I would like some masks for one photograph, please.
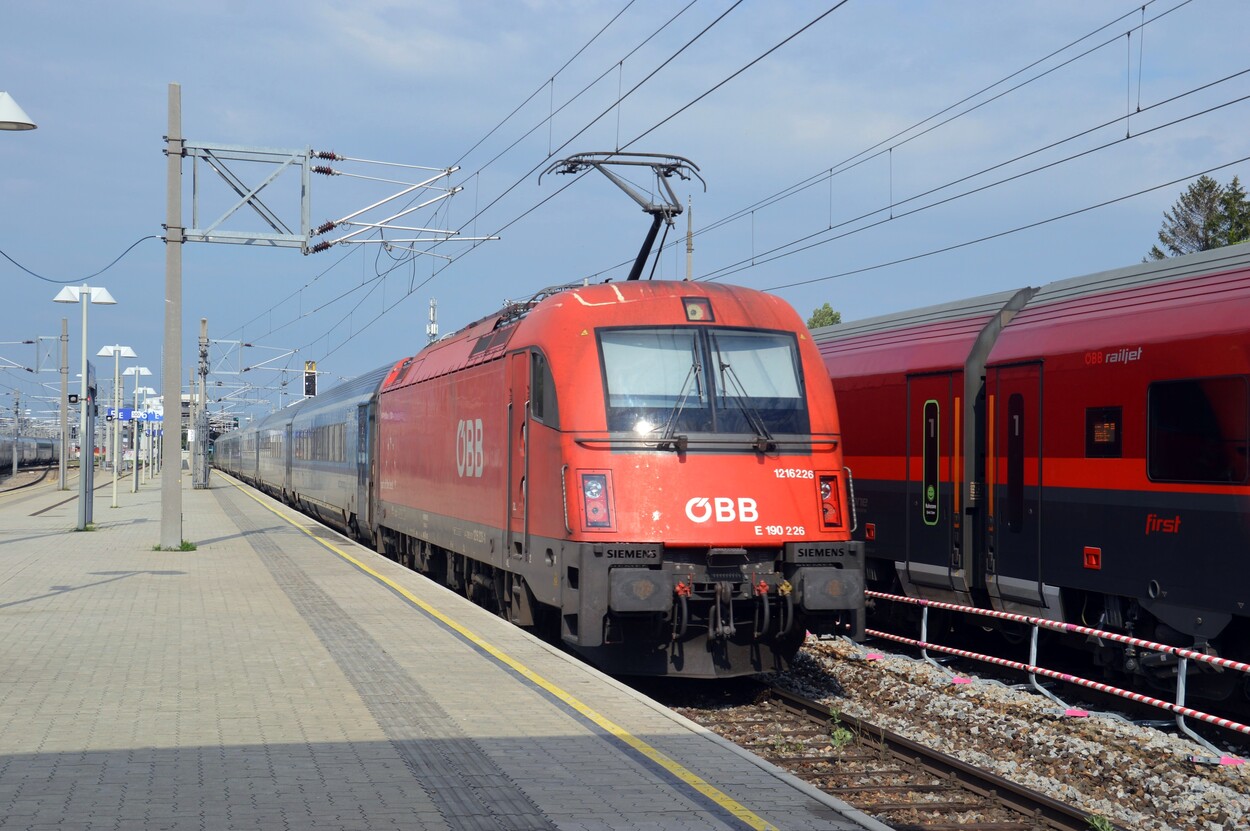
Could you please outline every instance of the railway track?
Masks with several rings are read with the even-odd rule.
[[[769,686],[750,703],[716,707],[679,707],[677,711],[828,793],[839,798],[894,827],[907,831],[1041,831],[1088,831],[1092,828],[1112,830],[1116,826],[989,772],[858,719],[829,711],[827,706]]]
[[[0,494],[15,492],[41,484],[51,475],[58,471],[58,463],[54,462],[50,464],[33,465],[21,468],[17,476],[8,475],[7,468],[0,480]]]

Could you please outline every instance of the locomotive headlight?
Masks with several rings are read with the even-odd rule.
[[[823,526],[829,528],[842,526],[842,521],[837,477],[832,475],[823,475],[819,477],[818,491],[820,498],[821,513]]]
[[[591,477],[587,476],[583,482],[585,495],[587,499],[596,500],[601,497],[604,489],[604,484],[600,477]]]
[[[610,529],[612,525],[608,473],[582,473],[580,477],[583,495],[583,527],[587,529]]]

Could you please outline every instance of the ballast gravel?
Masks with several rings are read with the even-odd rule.
[[[1211,751],[1187,739],[1112,716],[1093,713],[1087,718],[1069,718],[1048,698],[997,682],[972,679],[971,683],[952,683],[950,674],[922,660],[887,653],[867,661],[868,650],[844,639],[822,641],[810,637],[791,670],[773,679],[794,693],[828,703],[832,712],[853,715],[1088,811],[1093,829],[1101,818],[1120,828],[1153,831],[1237,831],[1250,828],[1250,760],[1241,765],[1212,765],[1193,762],[1191,756],[1212,757]]]

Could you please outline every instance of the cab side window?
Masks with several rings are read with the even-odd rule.
[[[555,429],[559,429],[558,409],[555,384],[551,374],[550,367],[544,355],[536,350],[531,353],[531,414],[534,419]]]

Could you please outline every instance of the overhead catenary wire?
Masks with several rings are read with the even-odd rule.
[[[48,283],[60,285],[67,285],[83,283],[109,270],[126,256],[142,242],[153,239],[160,239],[159,235],[148,235],[139,238],[129,246],[120,254],[102,268],[90,274],[80,277],[62,280],[47,277],[32,270],[16,260],[4,251],[0,249],[0,255],[26,274]]]
[[[920,120],[827,168],[705,226],[704,231],[709,231],[758,209],[775,203],[814,184],[825,182],[829,177],[852,169],[885,153],[890,149],[900,147],[1021,89],[1114,43],[1122,36],[1118,34],[1072,57],[947,118],[941,118],[965,104],[974,101],[988,92],[1035,68],[1136,13],[1134,9],[1062,46]],[[1182,0],[1178,4],[1139,24],[1139,28],[1155,22],[1189,4],[1194,0]],[[1160,0],[1149,0],[1142,6],[1142,10]],[[931,125],[935,119],[943,119]]]
[[[531,179],[533,175],[545,166],[550,159],[566,148],[573,142],[615,109],[647,83],[679,56],[691,47],[744,2],[744,0],[738,0],[665,59],[626,92],[617,96],[616,100],[523,174],[478,212],[478,216],[489,210],[522,183]],[[531,213],[533,209],[525,211],[522,215],[500,226],[492,235],[500,234],[522,217]]]
[[[845,5],[850,0],[840,0],[791,34],[696,97],[623,145],[621,149],[630,147],[678,115],[704,99],[796,38]]]
[[[415,285],[410,284],[408,293],[404,294],[396,301],[385,309],[371,320],[355,331],[348,339],[349,340],[359,334],[368,329],[370,325],[383,317],[386,313],[392,309],[413,292],[420,289],[430,282],[435,277],[442,273],[446,268],[450,267],[450,264],[435,268],[436,264],[432,264],[430,275]],[[538,202],[526,208],[516,216],[510,219],[499,227],[500,231],[504,230],[520,221],[548,203],[553,198],[565,189],[562,187],[555,192],[538,201]],[[511,191],[518,184],[528,178],[529,173],[527,176],[520,179],[503,193],[498,197],[492,200],[484,207],[479,209],[476,205],[472,215],[472,221],[476,222],[480,219],[481,215],[496,204],[502,196],[506,195],[508,191]],[[1025,156],[1022,156],[1015,159],[992,166],[983,171],[979,171],[979,172],[966,177],[962,177],[954,183],[948,183],[941,187],[949,187],[959,182],[957,181],[965,181],[977,175],[982,175],[990,170],[1010,164],[1013,161],[1017,161]],[[1142,7],[1143,11],[1143,20],[1139,27],[1140,28],[1146,25],[1153,23],[1165,15],[1170,13],[1176,9],[1189,3],[1192,0],[1185,0],[1185,2],[1181,3],[1174,7],[1148,20],[1145,19],[1144,12],[1145,6]],[[1120,20],[1124,19],[1125,16],[1122,16],[1110,24],[1106,24],[1093,32],[1093,33],[1075,41],[1073,41],[1073,44],[1079,43],[1094,34],[1107,28],[1107,26],[1113,25]],[[1140,195],[1138,194],[1130,194],[1129,196],[1123,197],[1109,201],[1105,203],[1099,203],[1099,205],[1091,206],[1077,213],[1087,210],[1091,210],[1094,208],[1099,207],[1105,204],[1112,204],[1118,201],[1123,201],[1123,199],[1130,198],[1134,195]],[[613,103],[613,105],[605,110],[604,113],[610,113],[624,97],[628,94],[626,93],[618,96],[618,101]],[[921,197],[923,195],[916,195],[896,204],[892,198],[890,201],[890,206],[897,204],[903,204]],[[347,339],[333,347],[330,351],[330,353],[336,351],[346,345]],[[816,179],[817,182],[823,182],[828,178],[828,174],[822,172]],[[1037,224],[1044,224],[1049,221],[1054,221],[1054,218],[1049,220],[1045,220],[1040,223],[1036,223],[1028,226],[1022,226],[1019,230],[1023,230],[1029,227],[1036,227]],[[461,253],[453,258],[453,264],[469,253],[468,251]],[[967,110],[942,123],[947,123],[954,118],[961,117],[965,113],[972,110]],[[1007,78],[1015,77],[1029,68],[1027,66],[1025,69],[1019,70],[1011,76]],[[347,319],[351,316],[349,315],[335,324],[336,327],[342,324]],[[991,89],[1004,81],[1000,81],[995,84],[988,87],[985,89]],[[1028,154],[1023,154],[1026,156],[1040,151],[1045,148],[1039,148],[1039,150],[1032,151]],[[1109,42],[1114,42],[1124,35],[1118,35]],[[1051,53],[1052,56],[1060,53],[1064,50],[1060,49],[1055,52]],[[646,132],[649,133],[660,125],[657,124]],[[1145,4],[1147,6],[1151,5],[1157,0],[1149,0],[1151,1]],[[975,244],[976,240],[966,243],[961,244],[959,245]],[[1030,65],[1031,66],[1035,66],[1043,60],[1046,59],[1042,59]],[[1155,188],[1140,192],[1142,193],[1146,193],[1158,188]],[[949,112],[951,108],[947,108],[941,112]],[[906,216],[907,214],[913,212],[905,212],[900,216]],[[847,161],[853,162],[856,157],[853,157]],[[328,334],[317,339],[321,340],[328,336]],[[936,129],[939,125],[935,125],[929,129]],[[1054,142],[1051,146],[1056,145],[1063,142]],[[1140,50],[1140,45],[1142,38],[1139,37],[1139,52]],[[677,113],[675,113],[668,118],[676,117]],[[916,137],[914,136],[907,139],[908,141],[912,140]],[[985,239],[992,239],[996,236],[990,236]],[[703,95],[711,94],[709,93],[714,90],[710,90]],[[1016,88],[1026,85],[1024,84],[1020,84]],[[571,182],[564,187],[570,186],[573,183]],[[360,306],[358,303],[353,311]],[[1072,44],[1069,44],[1066,48],[1070,48]],[[976,95],[968,97],[973,99]],[[927,119],[926,122],[920,122],[922,125],[928,121]],[[550,144],[547,148],[551,151]],[[1136,13],[1137,9],[1135,9],[1132,13]],[[1140,95],[1140,83],[1139,85],[1139,97]],[[951,106],[956,107],[959,105],[957,104]],[[726,82],[722,80],[721,85]],[[1157,102],[1156,104],[1150,106],[1158,106]],[[926,194],[927,194],[933,191],[927,191]],[[473,176],[478,174],[469,174]],[[1086,54],[1091,50],[1087,50]],[[692,106],[695,102],[691,102]],[[703,234],[703,231],[698,232]],[[369,290],[372,294],[372,289]],[[1047,71],[1054,71],[1052,69]],[[881,146],[880,144],[874,146]],[[1070,64],[1070,61],[1066,62]],[[1196,116],[1190,116],[1195,118]],[[546,123],[550,123],[548,120]],[[570,139],[571,142],[574,139]],[[557,150],[554,152],[558,152],[558,148]],[[1008,179],[1003,181],[1009,181]],[[932,190],[938,190],[939,188]],[[882,143],[888,143],[888,139],[887,142]],[[647,134],[645,133],[641,135]]]
[[[517,179],[484,207],[477,211],[472,219],[476,219],[491,208],[522,183],[529,180],[550,158],[565,148],[613,110],[619,103],[627,98],[652,79],[663,69],[705,35],[745,1],[737,0],[667,58],[614,102],[596,116],[542,160]],[[570,183],[558,189],[552,194],[497,229],[489,236],[497,236],[505,230],[551,200],[571,184]],[[337,345],[332,351],[336,351],[378,319],[385,315],[385,310],[346,340]],[[419,290],[451,264],[435,271],[413,290]],[[409,293],[393,304],[392,309],[413,292]],[[453,257],[452,263],[460,259],[464,254]],[[841,0],[837,5],[841,5],[848,0]],[[318,337],[313,343],[323,338]],[[670,21],[676,18],[676,14]]]
[[[631,2],[627,3],[612,19],[609,23],[602,28],[585,44],[558,70],[550,77],[552,78],[556,77],[566,70],[568,66],[592,44],[598,38],[606,31],[609,26],[634,5],[633,0]],[[553,197],[546,197],[537,204],[526,210],[519,216],[517,217],[508,224],[509,226],[529,215],[546,203]],[[1139,86],[1138,93],[1140,98],[1141,88],[1140,82],[1141,68],[1141,60],[1140,56],[1142,47],[1141,45],[1145,37],[1139,37],[1138,40],[1139,62],[1139,70],[1138,74],[1139,78]],[[1146,23],[1145,13],[1146,7],[1154,4],[1157,0],[1151,0],[1141,6],[1142,23],[1140,28],[1144,27]],[[35,274],[35,276],[50,282],[71,283],[81,281],[77,279],[73,280],[57,281],[50,280],[40,275]],[[119,256],[114,262],[94,274],[82,279],[88,279],[101,273],[121,259]],[[537,88],[536,93],[540,93],[544,86],[549,86],[549,80]],[[436,272],[432,268],[430,278],[431,279],[439,273],[441,273],[442,268]],[[396,257],[397,252],[391,251],[386,251],[387,255],[393,258]],[[316,312],[311,312],[307,315],[301,314],[301,319],[308,317]],[[260,319],[258,318],[265,316],[266,312],[263,312],[252,320]],[[496,131],[494,129],[483,138],[483,141]],[[322,274],[328,273],[334,268],[333,264],[330,268],[325,270]],[[470,152],[477,148],[481,141],[470,148]],[[313,282],[320,278],[320,275],[300,290],[301,291]],[[326,308],[329,304],[325,304],[317,307],[318,310]],[[524,104],[523,104],[513,111],[514,113],[519,111],[523,108]],[[474,213],[474,220],[476,221],[479,211],[475,210]],[[501,122],[496,129],[503,126],[506,122],[506,119],[505,122]],[[1134,14],[1138,11],[1136,8],[1128,14]],[[123,252],[123,256],[132,249],[127,249],[127,251]],[[1151,19],[1150,23],[1158,19],[1157,17]],[[341,300],[345,295],[340,295],[339,299]],[[156,238],[154,237],[145,237],[144,239]],[[400,257],[401,260],[408,259],[404,257]],[[1186,0],[1187,4],[1191,0]],[[346,259],[346,254],[345,256],[341,259]],[[387,274],[391,273],[388,269]],[[424,285],[427,280],[421,284]],[[5,253],[4,256],[9,257]],[[23,266],[19,266],[25,270]],[[344,294],[351,294],[348,292]],[[1184,3],[1179,5],[1185,5]],[[689,9],[689,6],[685,7]],[[1179,9],[1179,6],[1175,7]],[[464,154],[468,156],[468,153]],[[702,234],[702,231],[698,232]],[[4,254],[1,251],[0,254]],[[342,260],[338,261],[342,263]],[[359,288],[355,289],[359,291]],[[458,261],[459,257],[456,258]]]
[[[1100,26],[993,82],[829,167],[705,225],[693,234],[697,237],[709,233],[765,207],[770,207],[827,181],[832,188],[832,177],[845,173],[892,151],[980,109],[1118,41],[1124,35],[1118,34],[1070,58],[965,109],[943,118],[947,114],[1033,69],[1137,13],[1136,8]],[[1160,0],[1149,0],[1141,7],[1142,21],[1137,27],[1141,30],[1194,1],[1183,0],[1148,20],[1144,18],[1145,8]],[[623,262],[596,271],[593,277],[621,267]],[[829,231],[835,227],[831,219]]]
[[[533,92],[459,157],[455,163],[457,166],[461,162],[507,123],[543,90],[553,84],[555,79],[579,57],[609,28],[627,11],[633,6],[636,0],[630,1],[586,42],[558,69]],[[683,12],[698,0],[693,0],[681,11]],[[671,19],[676,19],[680,12]]]
[[[564,149],[672,62],[741,4],[742,0],[737,1],[626,92],[617,96],[617,100],[559,146],[548,158]],[[849,0],[839,0],[832,6],[745,65],[707,90],[653,127],[654,129],[679,114],[738,76],[844,5]],[[546,203],[565,188],[559,188],[557,192],[527,209],[490,234],[495,237]],[[477,214],[488,210],[521,183],[529,178],[546,163],[546,158],[519,178]],[[649,130],[619,148],[623,150],[639,140],[652,130]],[[422,287],[450,264],[434,273],[417,288]],[[362,331],[384,315],[385,311],[360,330]],[[453,257],[453,263],[466,254]],[[345,345],[345,341],[336,346],[335,350]]]
[[[770,207],[827,181],[832,189],[832,179],[883,155],[892,154],[893,149],[900,147],[1037,81],[1118,41],[1123,35],[1118,34],[1075,56],[991,97],[917,132],[921,127],[1043,63],[1136,13],[1137,9],[1126,13],[990,84],[832,166],[708,224],[694,233],[696,237],[709,233],[766,207]],[[1146,21],[1144,17],[1145,8],[1159,0],[1150,0],[1141,7],[1143,21],[1138,28],[1157,21],[1194,1],[1185,0]],[[591,278],[621,267],[625,263],[618,263],[591,274]],[[828,230],[835,229],[831,218]],[[892,194],[894,184],[891,178],[890,189]],[[796,244],[805,238],[790,243]]]
[[[932,116],[921,121],[908,130],[900,131],[895,137],[906,134],[917,127],[922,126],[942,115],[948,113],[962,104],[974,99],[986,91],[991,90],[1000,85],[1043,63],[1047,60],[1062,53],[1073,46],[1078,44],[1103,31],[1135,13],[1136,9],[1134,11],[1118,17],[1114,20],[1097,28],[1083,36],[1074,40],[1057,50],[1054,50],[1045,57],[1032,62],[1024,67],[1014,72],[994,83],[982,88],[978,93],[968,96],[936,113]],[[1090,55],[1109,44],[1117,42],[1122,35],[1118,34],[1114,37],[1106,40],[1072,58],[1065,60],[1058,66],[1050,68],[1041,73],[1013,86],[1009,90],[1001,91],[992,98],[986,101],[981,102],[972,107],[962,111],[936,124],[930,126],[921,132],[909,137],[904,141],[888,147],[883,153],[892,151],[893,146],[898,146],[933,130],[983,106],[993,100],[996,100],[1019,89],[1024,87],[1042,77],[1053,72],[1060,67],[1068,65],[1081,58]],[[671,119],[697,102],[725,84],[730,80],[757,63],[769,54],[773,53],[778,48],[791,40],[800,33],[804,31],[843,4],[839,3],[822,13],[817,19],[810,22],[797,32],[793,33],[780,43],[769,49],[765,54],[753,60],[743,67],[733,73],[729,78],[723,79],[715,85],[690,102],[651,127],[628,142],[622,148],[627,147],[652,132],[665,122]],[[499,234],[545,204],[559,192],[559,191],[531,206],[520,214],[499,227],[495,234]],[[1153,18],[1144,21],[1141,25],[1143,26],[1154,22],[1193,1],[1191,0],[1182,0],[1182,2],[1166,10]],[[859,159],[859,157],[872,150],[888,143],[887,139],[848,159],[847,163],[855,164],[857,158],[861,164],[866,159]],[[422,287],[444,270],[451,265],[450,263],[436,270],[417,287],[418,289]],[[364,327],[359,331],[363,331],[371,324],[386,314],[386,311],[378,315]],[[894,203],[891,197],[890,204],[885,208],[892,211]],[[453,259],[453,263],[461,257],[469,252],[464,252]],[[612,111],[613,107],[608,107],[600,116]],[[505,194],[502,194],[494,200],[488,208],[500,199]],[[912,211],[900,214],[898,218],[916,212]],[[757,263],[762,264],[757,253],[754,258]],[[346,344],[346,340],[334,348],[336,350]],[[823,181],[823,173],[821,177],[817,177],[814,181]],[[910,201],[920,197],[916,196],[903,201]],[[1146,5],[1150,5],[1157,0],[1150,0]],[[866,215],[870,216],[878,211],[872,211]],[[991,169],[1002,166],[1003,165],[995,165]],[[963,177],[961,181],[973,177]],[[950,183],[941,187],[951,187]],[[573,140],[572,137],[564,146]],[[986,189],[983,187],[977,191]],[[708,279],[706,276],[700,279]],[[1010,178],[1020,178],[1018,176]],[[740,211],[737,215],[742,215]],[[398,302],[403,302],[401,298]],[[972,175],[981,175],[981,173]],[[949,199],[943,201],[951,201]],[[1010,181],[1010,179],[1004,181]]]
[[[668,27],[698,1],[696,0],[689,0],[691,1],[679,10],[625,54],[626,55],[617,62],[626,60],[640,49],[653,38]],[[533,173],[543,163],[540,163],[515,182],[509,187],[507,191],[484,207],[479,208],[477,200],[479,194],[475,191],[475,205],[474,212],[471,218],[465,222],[460,224],[463,227],[471,222],[476,226],[476,221],[483,213],[494,205],[499,199],[524,181],[528,180]],[[520,105],[507,117],[498,124],[481,139],[468,151],[460,157],[456,164],[458,165],[471,151],[479,146],[491,135],[495,132],[514,115],[539,92],[547,85],[544,81],[544,85],[539,87],[535,92]],[[539,122],[539,124],[532,128],[511,144],[503,151],[492,158],[467,176],[479,177],[481,172],[503,155],[514,147],[527,136],[531,134],[541,126],[543,122]],[[566,61],[564,65],[551,77],[553,78],[569,66],[577,56],[578,56],[596,39],[614,22],[621,16],[618,14],[589,41],[575,53],[573,57]],[[587,85],[553,113],[549,114],[546,121],[550,121],[557,114],[567,106],[579,98],[597,83],[597,80]],[[422,287],[437,275],[439,271],[435,271],[424,281],[408,293],[410,294]],[[610,68],[603,73],[609,72],[618,64],[615,61]],[[622,13],[634,4],[632,0],[622,11]],[[551,197],[549,197],[541,201],[539,205],[545,204]],[[729,12],[725,12],[716,19],[719,21]],[[560,188],[553,196],[561,192],[565,188]],[[407,295],[396,302],[396,305],[404,299],[406,299]],[[735,7],[743,1],[739,0],[735,3]],[[341,259],[334,264],[336,266],[343,261]],[[265,314],[263,313],[252,320],[258,319]],[[527,215],[532,211],[528,211],[523,215]],[[601,74],[600,78],[604,77]],[[320,337],[316,340],[322,339]]]
[[[920,253],[872,265],[815,278],[764,287],[763,291],[774,291],[822,282],[872,271],[918,260],[1000,238],[1049,224],[1166,188],[1173,187],[1196,178],[1250,161],[1250,155],[1240,158],[1120,196],[1013,228]]]
[[[1004,161],[986,167],[898,201],[889,200],[886,204],[807,235],[794,239],[768,250],[720,267],[703,275],[698,279],[714,279],[761,265],[869,230],[892,220],[898,220],[1020,179],[1155,133],[1249,100],[1250,95],[1245,95],[1179,118],[1104,143],[904,212],[894,213],[894,209],[1044,152],[1127,119],[1129,115],[1121,116]],[[1250,73],[1248,68],[1213,82],[1196,87],[1147,107],[1143,112],[1168,104],[1233,79]],[[889,211],[889,216],[876,222],[831,236],[827,236],[832,232],[869,218],[884,211]],[[826,238],[811,242],[818,237]]]

